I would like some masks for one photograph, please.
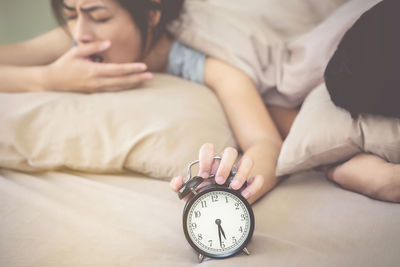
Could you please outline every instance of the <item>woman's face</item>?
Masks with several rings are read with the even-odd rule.
[[[129,12],[121,6],[118,0],[63,0],[63,9],[67,19],[67,27],[77,45],[81,44],[107,40],[111,41],[111,47],[106,51],[100,54],[91,56],[92,60],[100,62],[124,63],[133,62],[141,60],[141,51],[142,37],[139,29],[133,20]]]

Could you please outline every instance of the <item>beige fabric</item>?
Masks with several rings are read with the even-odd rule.
[[[400,164],[400,119],[388,118],[380,116],[370,116],[362,114],[360,118],[361,129],[363,130],[363,145],[364,151],[376,154],[387,160],[391,162]]]
[[[327,181],[321,173],[311,172],[297,174],[284,181],[275,189],[254,205],[256,224],[253,238],[248,248],[252,254],[248,256],[243,254],[226,260],[210,260],[199,265],[195,254],[185,239],[182,229],[181,217],[184,203],[170,190],[167,182],[151,179],[138,175],[96,175],[56,172],[25,174],[0,169],[0,266],[52,266],[161,266],[165,267],[194,266],[303,266],[307,267],[318,266],[397,266],[400,261],[398,250],[400,243],[400,205],[376,201],[355,193],[346,191]]]
[[[50,92],[46,93],[0,94],[0,166],[19,170],[32,171],[62,169],[66,168],[74,170],[93,172],[121,172],[126,169],[160,178],[169,178],[174,175],[185,174],[187,162],[197,158],[200,146],[207,141],[215,144],[218,152],[228,145],[235,145],[230,129],[218,100],[212,91],[203,86],[174,77],[160,74],[141,88],[122,92],[110,93],[87,94]]]
[[[267,104],[291,107],[299,106],[307,94],[321,82],[323,71],[338,42],[343,34],[362,13],[379,1],[375,0],[284,0],[259,0],[253,1],[237,0],[233,1],[227,0],[212,1],[188,0],[186,4],[182,17],[169,29],[176,35],[177,39],[207,54],[229,62],[249,75],[255,82],[258,89]]]
[[[325,84],[322,84],[312,92],[307,97],[299,113],[294,122],[286,140],[284,141],[278,161],[276,173],[279,175],[284,175],[316,167],[322,165],[331,164],[346,160],[358,153],[363,151],[375,154],[393,163],[400,163],[400,119],[369,115],[362,115],[358,119],[354,120],[348,112],[340,108],[335,106],[331,100]]]
[[[333,12],[329,17],[312,30],[289,43],[287,48],[291,56],[282,64],[282,77],[277,82],[278,91],[295,102],[300,103],[311,90],[323,82],[323,75],[326,67],[337,46],[344,34],[362,14],[381,0],[351,0],[346,3]]]

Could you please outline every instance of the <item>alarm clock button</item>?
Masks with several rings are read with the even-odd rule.
[[[203,178],[199,176],[194,176],[196,177],[193,177],[188,181],[179,189],[178,194],[179,198],[182,199],[188,195],[201,184],[204,180]]]
[[[226,181],[222,186],[233,189],[230,186],[231,182],[232,182],[235,175],[236,175],[236,171],[232,171]],[[245,181],[241,188],[235,191],[240,191],[247,187],[247,181]]]
[[[236,173],[237,172],[231,172],[223,185],[223,186],[228,187],[229,187]]]

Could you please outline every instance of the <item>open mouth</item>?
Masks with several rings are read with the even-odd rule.
[[[104,61],[104,58],[102,56],[96,55],[91,55],[90,58],[90,60],[94,61],[92,62],[96,62],[100,63]]]

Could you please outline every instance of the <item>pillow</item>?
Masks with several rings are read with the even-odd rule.
[[[308,95],[302,106],[282,147],[278,160],[276,174],[279,176],[290,174],[299,171],[310,169],[321,165],[325,165],[337,163],[344,161],[361,152],[366,152],[375,154],[390,162],[396,163],[400,163],[400,119],[364,114],[357,119],[353,119],[349,112],[334,105],[331,100],[325,84],[321,84]]]
[[[0,100],[0,167],[26,171],[37,171],[63,169],[100,173],[116,173],[128,170],[159,178],[168,178],[180,174],[185,174],[187,164],[198,158],[198,152],[201,145],[206,142],[215,144],[217,152],[227,146],[235,146],[234,140],[220,104],[213,92],[204,86],[178,78],[158,73],[153,80],[136,89],[118,92],[90,94],[52,92],[38,93],[0,93]]]
[[[363,131],[364,138],[363,139],[363,151],[370,153],[375,154],[385,159],[390,162],[398,164],[400,163],[400,119],[379,116],[360,114],[360,120],[361,128]]]

